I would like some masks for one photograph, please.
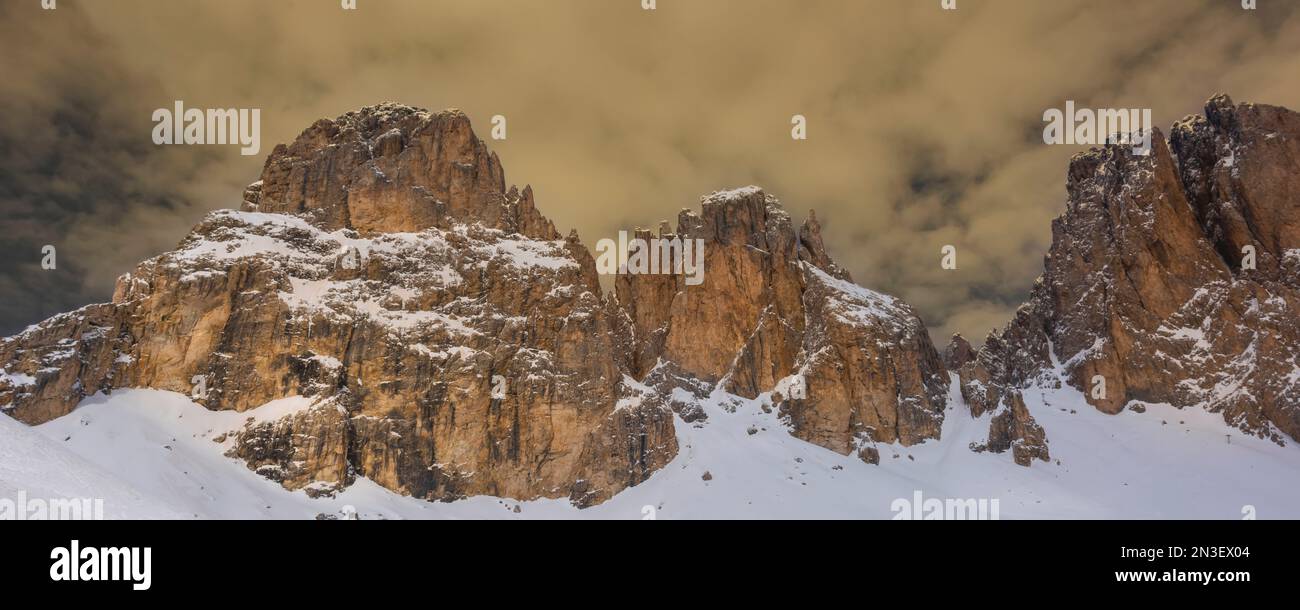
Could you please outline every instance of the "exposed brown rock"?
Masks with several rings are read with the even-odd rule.
[[[898,300],[857,286],[826,252],[815,213],[798,227],[777,200],[755,187],[715,193],[652,235],[705,241],[705,282],[693,287],[680,275],[619,275],[612,295],[601,295],[594,259],[574,233],[564,240],[534,207],[532,189],[506,189],[500,164],[455,110],[433,114],[392,104],[373,107],[316,125],[271,154],[261,181],[247,188],[243,210],[212,213],[174,251],[150,260],[120,279],[112,302],[54,317],[0,343],[0,409],[33,424],[67,414],[87,395],[122,387],[147,387],[194,394],[208,408],[243,412],[289,396],[309,397],[312,406],[223,435],[230,454],[291,489],[332,494],[360,476],[419,498],[450,500],[480,493],[518,498],[563,497],[585,507],[644,480],[677,454],[673,415],[704,426],[703,399],[724,391],[778,411],[795,437],[878,464],[878,443],[914,444],[939,437],[951,369],[973,416],[992,415],[986,450],[1010,452],[1019,465],[1049,459],[1046,434],[1030,414],[1020,390],[1034,384],[1069,383],[1091,397],[1094,377],[1106,379],[1106,396],[1092,399],[1097,408],[1114,414],[1135,401],[1210,408],[1246,431],[1279,439],[1300,434],[1300,221],[1290,193],[1300,192],[1300,119],[1281,108],[1234,104],[1220,96],[1206,112],[1174,126],[1171,149],[1157,133],[1149,157],[1115,145],[1077,155],[1070,165],[1068,210],[1053,225],[1053,246],[1029,301],[977,353],[958,335],[940,357],[915,311]],[[1256,248],[1258,268],[1243,268],[1241,249]]]
[[[349,438],[347,411],[330,402],[321,407],[270,422],[250,423],[238,434],[238,443],[228,454],[244,460],[252,470],[291,489],[305,488],[312,495],[329,495],[352,482],[354,477],[346,449]]]
[[[967,340],[960,334],[954,334],[951,339],[943,354],[943,359],[945,367],[951,371],[957,371],[968,362],[974,359],[975,355],[975,351]]]
[[[13,379],[33,384],[0,383],[0,402],[17,418],[34,424],[68,413],[85,395],[114,387],[149,387],[191,394],[198,376],[206,388],[195,399],[211,409],[246,411],[297,394],[319,400],[315,408],[237,431],[231,453],[287,486],[326,494],[363,475],[390,489],[434,500],[486,493],[519,498],[569,497],[578,505],[592,504],[643,480],[677,453],[671,411],[659,401],[631,399],[614,352],[617,341],[591,256],[575,237],[562,241],[532,206],[531,190],[503,192],[500,167],[458,112],[432,114],[387,104],[319,123],[271,155],[262,182],[249,188],[245,212],[214,212],[174,251],[150,260],[119,280],[113,302],[54,318],[0,344],[0,361]]]
[[[1050,456],[1044,431],[1029,413],[1019,392],[1012,391],[1007,393],[1004,402],[992,418],[987,445],[987,449],[998,453],[1012,450],[1014,462],[1022,466],[1030,466],[1033,460],[1050,461]]]
[[[433,227],[448,228],[450,221],[469,222],[550,241],[559,237],[552,224],[535,209],[531,188],[507,190],[500,160],[473,134],[468,116],[457,110],[432,113],[396,104],[381,104],[343,115],[335,120],[322,119],[305,131],[290,145],[278,145],[267,159],[261,181],[246,191],[244,210],[303,215],[325,230],[348,228],[367,234],[389,232],[414,232]]]
[[[920,318],[902,301],[840,281],[812,267],[806,274],[804,300],[808,322],[794,362],[806,385],[806,398],[788,398],[780,404],[782,414],[789,418],[794,436],[845,454],[866,443],[881,442],[911,445],[939,437],[946,402],[947,374]]]
[[[125,332],[117,308],[111,305],[91,305],[76,311],[55,316],[15,336],[0,340],[0,410],[24,423],[35,425],[66,414],[84,398],[111,387],[124,376],[128,364],[118,357],[132,340]]]
[[[940,359],[915,311],[900,301],[853,285],[847,273],[826,255],[814,214],[798,230],[777,200],[754,186],[714,194],[703,199],[701,212],[682,211],[675,234],[687,239],[703,239],[706,247],[704,283],[690,287],[678,276],[621,275],[616,282],[617,301],[627,310],[636,341],[630,368],[646,376],[646,382],[665,391],[683,386],[700,398],[716,386],[748,399],[769,391],[795,436],[846,455],[871,442],[914,444],[939,436],[947,382]],[[684,418],[694,416],[688,404],[677,405]]]
[[[1219,95],[1207,102],[1205,116],[1191,116],[1178,123],[1171,132],[1171,145],[1177,157],[1185,192],[1204,233],[1229,267],[1240,275],[1243,247],[1257,247],[1257,269],[1248,275],[1255,280],[1283,281],[1286,277],[1283,267],[1290,253],[1300,247],[1300,206],[1296,205],[1294,195],[1300,191],[1300,143],[1294,137],[1300,130],[1300,115],[1280,107],[1252,104],[1235,105],[1226,95]]]
[[[1281,441],[1280,432],[1300,439],[1300,234],[1300,211],[1293,198],[1300,186],[1300,115],[1277,107],[1233,103],[1224,95],[1210,100],[1204,117],[1189,117],[1174,127],[1171,139],[1176,158],[1157,131],[1150,156],[1136,156],[1128,146],[1112,145],[1077,155],[1070,165],[1067,212],[1053,223],[1053,242],[1044,273],[1031,297],[1004,331],[991,336],[976,359],[961,369],[962,389],[974,413],[987,411],[1011,389],[1050,379],[1053,358],[1060,363],[1065,379],[1102,411],[1116,414],[1133,400],[1222,411],[1227,422],[1251,433]],[[1256,248],[1258,269],[1242,269],[1244,246]]]
[[[66,414],[88,395],[116,387],[147,387],[186,393],[210,409],[247,411],[286,397],[303,396],[311,406],[219,435],[231,455],[289,488],[330,495],[363,476],[398,492],[443,501],[482,493],[516,498],[565,497],[584,507],[644,480],[676,454],[673,409],[687,422],[704,419],[700,400],[719,388],[751,399],[771,390],[795,435],[846,454],[876,455],[872,442],[915,443],[938,436],[946,382],[941,363],[916,313],[895,299],[854,286],[826,252],[815,215],[797,228],[776,200],[755,187],[716,194],[680,215],[676,234],[664,223],[657,234],[706,241],[705,282],[697,287],[674,275],[620,275],[613,295],[601,296],[594,259],[574,233],[564,241],[533,207],[531,190],[505,190],[501,167],[458,112],[431,113],[383,104],[317,124],[269,157],[261,181],[246,189],[243,210],[212,213],[174,251],[149,260],[119,280],[112,303],[56,317],[0,344],[0,400],[14,416],[34,424]],[[807,392],[788,391],[799,374]]]

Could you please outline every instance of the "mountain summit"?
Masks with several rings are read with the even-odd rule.
[[[1174,126],[1169,142],[1157,132],[1151,154],[1139,157],[1119,144],[1075,155],[1069,167],[1067,212],[1053,223],[1053,243],[1032,295],[1005,330],[990,335],[975,360],[961,368],[962,393],[974,413],[1007,408],[1019,402],[1018,389],[1038,383],[1066,383],[1080,390],[1094,407],[1108,414],[1153,404],[1209,409],[1246,433],[1280,442],[1300,437],[1300,204],[1300,115],[1281,107],[1235,103],[1223,94],[1208,101],[1204,116],[1189,116]],[[1016,418],[1029,425],[1028,413]]]
[[[1173,408],[1207,408],[1249,434],[1281,443],[1300,436],[1300,212],[1300,117],[1282,108],[1233,103],[1222,95],[1174,127],[1169,144],[1159,132],[1147,157],[1118,144],[1078,154],[1069,167],[1067,212],[1055,222],[1045,273],[1013,320],[976,352],[959,335],[941,357],[915,310],[898,299],[858,286],[825,250],[816,213],[797,223],[775,198],[754,186],[715,192],[654,232],[636,228],[635,239],[703,243],[703,283],[684,273],[619,274],[610,293],[601,292],[595,260],[574,232],[564,239],[534,206],[532,189],[507,188],[501,165],[458,110],[433,113],[391,103],[369,107],[309,126],[292,144],[276,146],[239,209],[213,212],[174,250],[142,263],[119,280],[112,302],[56,316],[0,343],[0,410],[30,425],[62,418],[89,397],[131,387],[184,393],[216,414],[249,414],[233,430],[194,429],[258,474],[315,497],[334,496],[361,479],[418,499],[449,500],[482,495],[522,499],[563,498],[590,507],[645,481],[691,447],[692,438],[741,439],[776,431],[873,465],[922,444],[961,443],[1023,466],[1054,463],[1048,435],[1077,436],[1064,401],[1079,394],[1102,413]],[[754,419],[740,435],[715,420],[742,411]],[[785,447],[785,440],[764,438],[763,447]]]
[[[317,123],[269,155],[261,179],[246,190],[241,209],[211,213],[175,250],[144,262],[119,280],[112,302],[56,316],[0,343],[0,401],[6,414],[33,425],[67,415],[85,398],[122,387],[179,391],[214,411],[257,412],[239,431],[215,436],[229,454],[288,488],[329,496],[363,476],[391,490],[431,500],[490,495],[518,498],[563,497],[586,507],[644,480],[678,453],[673,420],[700,422],[702,401],[719,391],[751,399],[778,390],[771,403],[799,438],[874,461],[876,441],[912,444],[939,436],[947,377],[922,323],[908,305],[854,285],[825,252],[815,216],[797,226],[776,200],[754,186],[705,196],[701,212],[683,211],[674,233],[706,244],[704,282],[689,286],[682,275],[623,275],[612,295],[602,295],[593,258],[574,233],[564,240],[534,206],[531,188],[506,188],[502,166],[459,111],[431,112],[385,103]]]

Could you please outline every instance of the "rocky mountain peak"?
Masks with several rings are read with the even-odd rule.
[[[702,285],[688,287],[680,277],[629,275],[616,279],[616,300],[628,315],[634,340],[627,367],[666,395],[676,396],[673,406],[688,419],[698,411],[684,396],[704,397],[718,390],[748,399],[768,394],[795,436],[842,453],[855,453],[868,460],[879,459],[871,449],[875,442],[915,444],[939,435],[947,381],[939,358],[918,315],[902,301],[851,284],[847,273],[827,255],[815,214],[798,226],[776,198],[753,186],[715,192],[702,198],[700,211],[683,210],[675,233],[704,242],[706,271]]]
[[[947,376],[918,316],[902,301],[853,285],[827,254],[815,214],[798,226],[775,198],[754,187],[715,192],[679,215],[676,229],[660,222],[658,236],[704,243],[702,285],[673,274],[620,274],[613,295],[602,295],[594,259],[573,231],[565,240],[534,207],[532,188],[506,188],[502,166],[459,111],[431,112],[397,104],[381,104],[317,122],[268,156],[260,181],[247,188],[241,209],[212,212],[175,250],[146,261],[119,279],[113,301],[50,319],[0,343],[0,408],[24,422],[39,423],[67,414],[88,396],[118,388],[150,388],[184,393],[211,410],[255,413],[246,426],[218,436],[228,454],[290,489],[330,495],[362,476],[395,491],[433,500],[485,494],[518,498],[567,497],[580,507],[600,502],[663,467],[678,452],[673,411],[698,425],[701,399],[734,396],[762,400],[800,438],[874,462],[876,442],[916,443],[939,436]],[[652,231],[637,229],[636,238],[653,239]]]
[[[1111,145],[1076,155],[1069,166],[1067,211],[1053,223],[1053,240],[1043,273],[1030,298],[1004,330],[991,337],[975,359],[961,368],[963,395],[976,413],[1014,403],[1019,389],[1037,383],[1067,383],[1079,389],[1096,408],[1109,413],[1154,402],[1221,412],[1229,423],[1251,434],[1278,440],[1300,438],[1300,226],[1294,193],[1300,192],[1300,115],[1279,107],[1235,103],[1221,94],[1208,101],[1204,115],[1186,118],[1173,126],[1169,142],[1157,131],[1150,155],[1138,156],[1128,146]]]
[[[601,294],[595,260],[573,231],[564,239],[534,207],[532,189],[506,188],[502,166],[459,111],[432,112],[386,103],[313,124],[292,143],[276,147],[240,209],[212,212],[174,251],[152,258],[120,278],[112,301],[54,317],[0,342],[0,410],[22,421],[36,424],[66,415],[88,396],[118,388],[150,388],[183,393],[211,410],[255,413],[242,428],[218,436],[224,452],[288,488],[329,495],[363,477],[403,494],[440,501],[481,494],[518,498],[563,497],[586,507],[644,481],[678,455],[677,425],[708,426],[709,410],[755,408],[797,438],[870,463],[881,460],[880,444],[916,445],[940,437],[955,370],[970,415],[988,421],[988,440],[971,445],[975,451],[1009,452],[1019,465],[1049,460],[1048,431],[1037,423],[1023,392],[1070,384],[1107,414],[1153,402],[1209,409],[1244,431],[1281,442],[1300,436],[1300,228],[1293,194],[1300,191],[1300,117],[1282,108],[1232,103],[1223,95],[1210,101],[1205,114],[1175,124],[1169,142],[1157,132],[1149,156],[1115,144],[1078,154],[1069,163],[1067,210],[1052,224],[1053,240],[1043,274],[1011,322],[976,351],[958,334],[940,356],[915,309],[895,298],[856,285],[827,252],[816,213],[798,223],[775,197],[754,186],[714,192],[655,231],[637,228],[634,237],[696,240],[703,245],[703,274],[629,271],[625,264],[610,294]]]
[[[260,180],[246,190],[243,208],[248,211],[295,214],[326,230],[349,228],[365,234],[392,232],[416,232],[430,227],[447,228],[454,223],[476,222],[488,227],[539,239],[558,239],[554,226],[535,209],[531,187],[507,189],[500,161],[474,133],[467,115],[456,109],[434,113],[400,104],[384,103],[347,113],[335,119],[322,119],[304,131],[289,145],[278,145],[268,157]]]
[[[1292,170],[1300,156],[1300,143],[1286,136],[1300,130],[1300,115],[1280,107],[1254,104],[1235,104],[1227,95],[1218,95],[1207,103],[1205,115],[1188,117],[1174,126],[1169,140],[1177,157],[1184,190],[1204,234],[1235,274],[1242,275],[1243,250],[1248,246],[1255,249],[1254,269],[1248,270],[1253,277],[1279,281],[1285,278],[1288,258],[1300,245],[1300,207],[1294,206],[1294,193],[1300,192],[1300,178]]]
[[[975,351],[969,342],[959,333],[955,333],[951,338],[949,344],[945,349],[943,355],[944,364],[949,371],[956,371],[975,358]]]

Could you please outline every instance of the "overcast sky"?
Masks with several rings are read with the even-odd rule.
[[[1242,11],[1239,0],[958,0],[957,11],[941,11],[939,0],[659,0],[655,11],[642,10],[640,0],[358,0],[358,11],[343,11],[338,0],[58,0],[56,11],[41,10],[39,0],[0,0],[0,247],[0,333],[7,334],[54,313],[110,298],[114,279],[144,259],[170,249],[210,210],[238,206],[244,185],[257,179],[265,154],[317,120],[385,100],[433,109],[461,107],[486,138],[493,114],[509,117],[509,140],[489,143],[500,154],[510,183],[534,185],[539,208],[564,232],[575,227],[589,246],[628,227],[657,225],[716,189],[761,184],[800,219],[816,208],[830,252],[863,285],[902,297],[917,307],[937,338],[959,331],[976,342],[1008,320],[1042,269],[1052,219],[1063,210],[1067,159],[1084,147],[1042,144],[1043,111],[1073,100],[1085,107],[1149,108],[1163,130],[1222,90],[1237,99],[1300,108],[1300,1],[1260,0],[1258,11]],[[258,157],[241,156],[237,147],[157,147],[151,141],[151,112],[179,99],[191,106],[262,108],[262,151]],[[794,113],[808,117],[808,141],[789,138]],[[43,244],[58,246],[58,269],[39,269]],[[940,248],[957,246],[959,270],[940,269]]]

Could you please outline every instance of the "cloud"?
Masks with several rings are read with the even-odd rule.
[[[71,10],[35,26],[33,17],[41,17],[38,3],[25,12],[12,2],[0,9],[0,73],[6,74],[0,96],[0,214],[5,226],[0,242],[4,254],[0,267],[0,332],[12,332],[52,314],[108,298],[116,275],[131,268],[138,260],[175,244],[179,237],[202,213],[186,195],[188,182],[195,182],[206,156],[196,154],[174,159],[158,155],[146,136],[150,117],[136,113],[136,96],[146,97],[156,89],[153,79],[130,70],[115,59],[112,41],[103,36],[84,14]],[[47,244],[56,247],[56,270],[41,269],[42,250]],[[91,240],[85,231],[91,226],[102,234]],[[154,219],[147,227],[131,220],[143,217]],[[173,223],[156,222],[162,218],[173,218]]]
[[[746,0],[661,1],[653,12],[630,0],[359,0],[357,11],[344,11],[332,0],[233,0],[221,3],[63,0],[56,11],[7,7],[0,47],[6,59],[0,149],[7,163],[0,179],[1,203],[54,239],[73,240],[69,260],[81,274],[61,284],[37,285],[29,267],[6,261],[0,278],[23,279],[16,301],[46,298],[49,306],[0,309],[0,330],[30,323],[49,309],[106,297],[111,278],[176,243],[207,209],[238,206],[242,185],[257,178],[261,160],[240,157],[235,148],[150,147],[146,122],[151,110],[181,98],[192,106],[262,107],[264,153],[318,119],[387,99],[430,108],[463,107],[481,129],[495,113],[508,116],[510,140],[494,143],[512,181],[534,185],[540,207],[562,230],[577,228],[588,245],[631,225],[652,226],[716,189],[757,182],[799,216],[816,207],[831,253],[865,285],[901,296],[916,305],[938,339],[955,330],[979,341],[1026,297],[1050,242],[1050,219],[1063,209],[1066,163],[1079,148],[1041,145],[1042,111],[1071,99],[1088,106],[1152,107],[1158,124],[1166,127],[1221,90],[1239,99],[1300,107],[1300,81],[1282,77],[1300,71],[1300,9],[1290,3],[1262,3],[1259,11],[1241,11],[1233,1],[959,0],[958,11],[941,11],[938,2]],[[810,140],[796,143],[788,136],[792,114],[808,116]],[[946,244],[958,246],[959,269],[939,269],[939,249]],[[32,212],[46,198],[70,203]]]

